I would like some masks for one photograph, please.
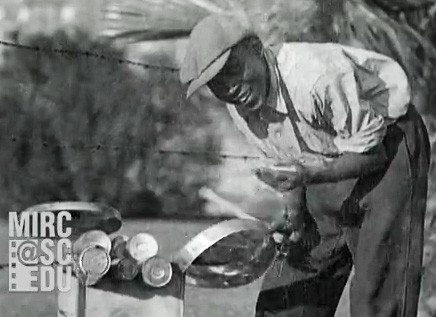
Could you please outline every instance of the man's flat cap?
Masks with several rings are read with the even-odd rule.
[[[183,84],[189,83],[187,97],[190,97],[195,91],[208,82],[215,76],[216,76],[225,64],[229,57],[231,48],[246,37],[255,35],[252,26],[247,17],[241,14],[215,14],[207,17],[200,21],[193,29],[190,36],[186,54],[180,72],[180,79]]]

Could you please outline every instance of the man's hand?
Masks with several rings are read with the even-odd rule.
[[[298,211],[287,209],[283,213],[281,218],[273,222],[270,226],[270,230],[273,234],[273,238],[277,243],[281,243],[289,241],[294,242],[298,242],[301,237],[305,227],[305,217],[304,215],[305,211]]]
[[[280,259],[286,259],[286,260],[290,266],[306,272],[310,272],[314,270],[310,265],[309,260],[311,250],[317,246],[320,242],[320,236],[315,222],[311,215],[306,211],[293,212],[292,210],[287,210],[281,220],[277,221],[271,225],[271,229],[272,235],[276,243]]]
[[[255,174],[258,178],[260,180],[277,190],[281,192],[287,192],[304,185],[305,182],[306,170],[301,164],[294,162],[296,163],[284,164],[280,164],[267,166],[258,168],[254,170]]]

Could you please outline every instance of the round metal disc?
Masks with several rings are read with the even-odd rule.
[[[154,256],[158,253],[158,244],[155,238],[151,235],[147,233],[139,233],[129,239],[126,244],[126,250],[129,256],[133,259],[142,264],[148,259]]]
[[[111,260],[107,251],[101,247],[93,245],[83,250],[79,256],[79,260],[78,264],[81,271],[87,275],[102,276],[106,274],[110,267]]]
[[[186,272],[186,283],[202,287],[221,288],[235,287],[248,284],[262,276],[270,266],[274,259],[276,254],[275,244],[264,223],[256,220],[238,219],[233,219],[221,222],[208,228],[193,238],[177,255],[175,259],[182,271]]]
[[[170,262],[158,256],[156,256],[149,259],[143,263],[142,268],[142,276],[145,283],[150,286],[155,287],[162,287],[166,285],[170,282],[172,275],[172,268]]]
[[[139,271],[139,266],[136,262],[129,258],[125,258],[120,261],[119,262],[115,268],[115,276],[117,279],[124,280],[132,280],[138,275]]]

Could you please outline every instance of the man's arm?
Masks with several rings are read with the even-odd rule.
[[[330,159],[323,164],[318,166],[303,167],[303,184],[315,184],[329,182],[335,182],[352,178],[355,178],[370,174],[382,169],[387,163],[387,158],[384,146],[382,144],[365,153],[359,153],[347,152],[336,158]]]
[[[316,164],[306,165],[296,162],[285,162],[272,166],[263,167],[256,170],[256,174],[259,179],[276,189],[282,192],[287,192],[298,187],[311,184],[328,183],[336,182],[348,179],[361,177],[378,171],[384,168],[388,161],[384,146],[381,144],[366,153],[359,153],[347,152],[336,158],[330,158],[327,160],[322,160],[323,164]]]

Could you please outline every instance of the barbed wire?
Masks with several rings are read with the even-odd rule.
[[[40,46],[32,46],[14,42],[4,40],[0,40],[0,45],[13,48],[33,51],[36,52],[49,52],[62,55],[68,55],[88,57],[104,60],[110,61],[117,62],[121,64],[127,64],[133,66],[141,67],[145,69],[159,69],[171,72],[178,72],[179,68],[169,66],[161,65],[157,65],[149,64],[118,57],[110,56],[102,54],[87,50],[71,50],[67,49],[51,48]]]
[[[249,160],[260,160],[264,159],[263,157],[249,154],[237,154],[228,152],[216,151],[195,151],[184,149],[171,149],[157,148],[153,146],[149,147],[145,146],[122,145],[112,145],[102,144],[86,145],[82,143],[69,143],[60,141],[56,143],[52,143],[37,139],[36,141],[40,142],[39,147],[48,149],[53,147],[60,148],[66,148],[78,151],[99,151],[108,150],[117,151],[128,148],[143,149],[149,149],[154,150],[155,153],[162,155],[176,155],[197,157],[200,156],[205,156],[218,157],[222,159],[228,159],[248,161]],[[35,139],[25,138],[21,138],[13,136],[10,141],[14,143],[19,142],[19,143],[36,144]]]
[[[65,49],[60,49],[26,45],[19,43],[2,40],[0,40],[0,45],[1,45],[18,49],[30,50],[36,52],[49,52],[62,55],[70,55],[89,57],[104,60],[113,61],[147,69],[161,69],[166,71],[175,72],[179,71],[178,68],[166,66],[148,64],[123,58],[114,57],[90,51],[71,50]],[[163,155],[199,156],[214,156],[223,159],[244,160],[242,161],[253,160],[261,160],[263,157],[251,155],[243,155],[231,153],[226,153],[214,151],[194,151],[182,149],[177,150],[173,149],[155,149],[156,153]],[[115,151],[119,151],[122,146],[112,145],[105,145],[101,144],[91,145],[86,145],[79,143],[75,144],[71,144],[63,142],[54,143],[48,143],[42,140],[37,140],[41,142],[41,147],[44,148],[55,147],[66,148],[85,151],[85,150],[96,151],[107,149]],[[13,136],[11,139],[12,142],[25,142],[33,145],[35,140],[19,138]],[[127,146],[130,148],[140,148],[140,146]],[[122,147],[127,148],[124,144]]]

